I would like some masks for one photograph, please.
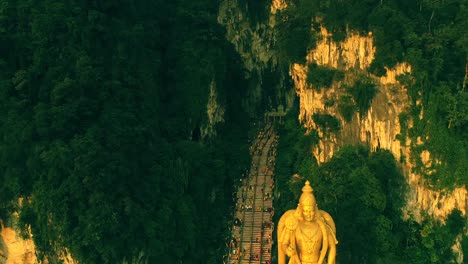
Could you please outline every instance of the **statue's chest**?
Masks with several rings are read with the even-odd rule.
[[[296,230],[296,235],[297,243],[301,249],[302,252],[308,254],[313,254],[319,250],[321,246],[322,238],[322,234],[319,225],[316,223],[312,223],[307,225],[300,224]]]

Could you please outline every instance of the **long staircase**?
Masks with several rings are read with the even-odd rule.
[[[274,183],[273,177],[277,144],[277,136],[273,129],[272,123],[266,125],[264,129],[260,131],[256,139],[252,144],[250,148],[252,159],[250,170],[246,177],[242,179],[236,194],[236,206],[234,216],[233,224],[231,228],[231,238],[228,244],[228,253],[224,259],[224,263],[237,264],[245,264],[250,263],[267,264],[271,264],[272,238],[272,234],[274,226],[272,219],[274,212],[272,204]]]

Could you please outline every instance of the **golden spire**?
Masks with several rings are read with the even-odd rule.
[[[314,189],[310,186],[310,182],[307,180],[305,183],[304,187],[302,189],[303,194],[307,193],[308,194],[312,194],[313,190]]]
[[[315,198],[313,194],[313,189],[310,185],[310,181],[306,181],[304,186],[302,189],[302,194],[299,200],[300,204],[304,205],[303,206],[307,205],[311,205],[315,206],[316,203]]]

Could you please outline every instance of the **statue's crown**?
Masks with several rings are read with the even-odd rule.
[[[310,186],[310,182],[307,180],[305,183],[304,187],[302,189],[303,194],[308,193],[308,194],[312,194],[313,190],[314,189]]]
[[[300,198],[300,202],[303,206],[307,205],[311,206],[315,206],[316,204],[315,198],[313,194],[313,189],[310,185],[310,181],[306,181],[304,186],[302,189],[302,194]]]

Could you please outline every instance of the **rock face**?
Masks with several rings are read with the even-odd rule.
[[[251,73],[257,70],[262,70],[268,67],[269,63],[277,64],[277,60],[272,46],[274,42],[274,34],[273,30],[274,22],[273,18],[266,23],[252,25],[252,23],[247,12],[247,6],[241,6],[238,1],[225,0],[220,3],[218,15],[218,22],[226,28],[226,38],[232,43],[239,54],[247,71]]]
[[[282,10],[286,8],[287,8],[287,4],[285,0],[272,0],[272,3],[270,7],[270,12],[273,14],[275,14],[277,10]]]
[[[2,222],[0,221],[1,225],[0,248],[0,263],[5,264],[34,264],[38,263],[35,254],[35,245],[31,239],[23,240],[15,230],[9,227],[4,227]]]
[[[406,87],[399,83],[397,76],[411,72],[411,64],[401,63],[392,68],[386,68],[386,73],[383,77],[374,76],[367,71],[375,56],[376,49],[371,31],[363,36],[349,31],[345,40],[339,43],[332,41],[331,34],[322,26],[319,32],[321,36],[314,50],[310,50],[306,57],[307,61],[306,65],[294,64],[290,66],[289,74],[294,82],[295,91],[285,91],[281,88],[276,89],[286,94],[295,92],[300,101],[299,121],[309,130],[316,129],[322,138],[313,153],[317,160],[322,163],[330,159],[342,145],[364,143],[374,150],[378,148],[389,149],[400,163],[410,186],[407,198],[406,210],[420,220],[421,211],[442,220],[456,207],[466,215],[467,207],[467,188],[458,188],[450,192],[441,192],[430,189],[421,176],[411,172],[414,165],[410,160],[411,146],[416,146],[423,142],[411,142],[400,126],[400,115],[406,112],[410,104]],[[245,104],[252,105],[257,104],[262,92],[262,80],[265,70],[279,63],[274,48],[275,36],[274,32],[276,11],[288,8],[285,0],[272,0],[270,7],[271,14],[267,22],[252,25],[245,8],[238,1],[226,0],[220,4],[218,20],[226,29],[226,38],[232,43],[242,59],[248,75],[258,77],[251,86]],[[366,113],[355,113],[349,123],[342,117],[336,103],[345,92],[342,86],[354,84],[359,75],[368,77],[379,89]],[[315,84],[307,82],[308,66],[312,63],[344,71],[344,78],[339,81],[334,81],[331,86],[324,89],[313,89]],[[313,117],[315,113],[332,115],[340,121],[340,130],[335,132],[324,131],[314,122]],[[431,161],[430,153],[426,151],[421,157],[429,169]],[[292,105],[293,99],[290,95],[285,95],[287,110]],[[412,120],[408,120],[408,128],[412,127]],[[284,86],[284,82],[277,85]]]
[[[368,36],[360,36],[354,33],[348,34],[348,37],[343,42],[337,43],[334,42],[330,39],[332,35],[328,32],[326,28],[321,27],[320,31],[321,39],[317,44],[316,49],[310,51],[307,57],[307,62],[314,62],[320,65],[327,65],[336,68],[352,69],[355,68],[362,70],[366,70],[370,65],[374,58],[375,52],[375,48],[373,44],[373,40],[370,32]]]
[[[36,256],[36,250],[34,242],[32,238],[24,239],[20,236],[19,232],[15,228],[9,227],[5,227],[2,220],[0,218],[0,226],[1,230],[0,235],[0,264],[36,264],[40,263]],[[67,264],[78,264],[67,251],[66,248],[62,255],[60,258],[60,263]],[[10,217],[10,221],[13,222],[13,227],[18,220],[18,215],[19,214],[15,213]],[[45,264],[50,263],[46,260],[41,263]]]
[[[260,77],[265,69],[269,67],[269,64],[276,65],[277,61],[272,47],[273,43],[273,31],[270,23],[252,25],[247,12],[247,6],[242,6],[236,1],[230,1],[226,0],[221,2],[218,14],[218,22],[226,28],[226,37],[232,44],[242,59],[243,64],[249,77],[255,76]],[[256,85],[249,90],[249,99],[255,101],[261,94],[261,79]],[[247,102],[253,104],[254,102]]]
[[[295,95],[293,91],[284,89],[284,82],[288,81],[288,73],[279,69],[277,56],[274,48],[275,42],[275,35],[274,28],[276,23],[274,13],[287,7],[286,0],[273,0],[270,8],[271,14],[264,23],[258,23],[251,21],[248,11],[248,7],[245,0],[244,5],[234,0],[224,0],[219,4],[218,23],[224,26],[226,30],[226,39],[231,42],[241,58],[246,72],[246,76],[250,81],[247,95],[244,102],[245,109],[249,109],[252,114],[260,103],[265,94],[264,79],[265,73],[269,73],[280,80],[267,89],[276,93],[272,95],[288,109],[293,105]]]
[[[348,144],[365,143],[373,149],[381,148],[390,150],[401,163],[410,185],[410,191],[407,195],[407,204],[406,209],[419,220],[422,211],[439,219],[444,219],[455,207],[466,214],[467,189],[463,188],[458,188],[451,192],[447,193],[431,190],[420,176],[411,172],[414,165],[405,157],[410,157],[411,147],[411,142],[409,138],[402,138],[402,133],[400,125],[400,115],[406,111],[409,105],[409,100],[406,87],[398,82],[397,76],[411,72],[411,65],[402,63],[391,69],[386,68],[386,75],[381,77],[374,76],[366,71],[374,59],[375,49],[371,32],[366,36],[360,36],[354,33],[348,33],[348,37],[343,42],[335,43],[326,29],[322,27],[320,32],[321,36],[315,50],[311,50],[307,56],[307,61],[306,65],[294,64],[290,66],[290,74],[295,84],[296,92],[300,99],[300,109],[299,120],[308,130],[317,129],[321,138],[319,145],[313,150],[314,155],[319,162],[324,162],[330,159],[341,146]],[[340,113],[337,105],[329,102],[338,102],[340,97],[344,95],[343,85],[351,85],[355,82],[358,75],[364,75],[371,79],[377,86],[378,90],[367,113],[354,114],[351,121],[347,122]],[[344,71],[344,78],[339,81],[334,81],[331,86],[325,89],[314,89],[315,84],[307,82],[308,66],[312,63]],[[315,113],[333,115],[340,121],[341,127],[339,131],[335,132],[322,131],[321,127],[315,124],[313,117]],[[429,166],[431,162],[430,155],[426,150],[421,158]]]
[[[396,73],[411,72],[411,67],[406,64],[400,64],[394,69],[388,69],[386,75],[380,78],[370,75],[366,71],[374,57],[375,51],[372,37],[352,34],[341,43],[334,43],[326,29],[321,27],[321,39],[315,50],[311,50],[307,56],[307,64],[314,63],[321,66],[325,66],[346,71],[343,81],[334,81],[332,86],[326,89],[313,89],[314,83],[307,83],[308,65],[292,64],[290,72],[296,86],[296,92],[300,99],[300,110],[299,119],[306,128],[319,130],[322,139],[319,145],[313,152],[319,162],[324,162],[331,158],[338,148],[344,144],[367,143],[372,149],[383,148],[391,150],[398,160],[406,150],[395,137],[400,133],[399,115],[408,107],[408,100],[406,89],[395,80]],[[378,91],[368,112],[361,116],[356,112],[351,121],[347,122],[340,114],[337,103],[330,106],[327,101],[337,102],[345,93],[343,86],[353,84],[359,74],[368,75],[378,86]],[[328,113],[340,119],[341,128],[338,132],[326,135],[313,120],[314,113]]]

